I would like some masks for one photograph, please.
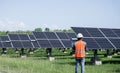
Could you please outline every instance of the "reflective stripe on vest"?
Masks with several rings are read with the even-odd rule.
[[[85,57],[85,47],[86,43],[83,41],[78,41],[76,42],[75,43],[75,56],[76,58],[80,58]]]

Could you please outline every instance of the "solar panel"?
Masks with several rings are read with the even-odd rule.
[[[18,34],[18,35],[21,41],[22,40],[30,40],[27,34]]]
[[[34,35],[30,34],[28,35],[30,39],[31,40],[35,40],[35,39]]]
[[[37,40],[40,39],[47,39],[44,33],[45,32],[33,32],[34,35]]]
[[[120,37],[120,29],[112,29],[112,31],[116,33],[116,35]]]
[[[85,28],[81,27],[71,27],[76,34],[81,33],[82,33],[84,37],[91,37],[89,33],[87,32]]]
[[[2,42],[2,47],[5,48],[12,48],[11,42]]]
[[[1,41],[0,46],[2,48],[11,48],[12,46],[10,41],[9,40],[8,36],[0,36],[0,43]]]
[[[40,47],[33,34],[29,34],[29,37],[31,42],[33,46],[33,48],[40,48]]]
[[[94,38],[100,46],[102,49],[113,49],[114,48],[112,44],[105,38]]]
[[[104,37],[102,33],[97,29],[99,28],[85,28],[89,33],[92,37]]]
[[[69,38],[69,39],[76,38],[76,34],[74,33],[66,33]]]
[[[22,41],[11,41],[13,46],[13,48],[23,48],[23,46],[21,42]]]
[[[52,48],[52,47],[49,41],[47,40],[38,40],[38,42],[41,48]]]
[[[33,48],[33,46],[31,42],[29,41],[21,41],[21,42],[23,46],[23,48]]]
[[[109,40],[114,44],[117,49],[120,49],[120,39],[113,38],[115,39],[111,38]]]
[[[50,39],[58,39],[55,33],[53,32],[44,32],[47,38]]]
[[[49,40],[53,48],[64,48],[64,47],[59,40]]]
[[[72,46],[72,42],[69,40],[61,40],[63,44],[65,47],[66,48],[71,48]]]
[[[17,35],[19,34],[8,34],[8,36],[10,39],[11,40],[20,40],[19,36]]]
[[[40,48],[40,47],[37,41],[33,41],[30,43],[32,43],[34,48]]]
[[[85,38],[83,39],[87,44],[87,48],[90,49],[100,49],[100,45],[92,38]]]
[[[9,41],[9,40],[8,36],[0,36],[2,42],[3,41]]]
[[[3,48],[2,43],[0,40],[0,48]]]
[[[60,32],[56,32],[56,33],[60,40],[61,39],[69,39],[67,35],[65,34],[67,33]]]
[[[100,28],[100,30],[104,33],[106,37],[117,37],[117,35],[110,29],[104,28]]]

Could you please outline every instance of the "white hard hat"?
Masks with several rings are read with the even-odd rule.
[[[77,38],[82,38],[83,37],[82,33],[78,33]]]

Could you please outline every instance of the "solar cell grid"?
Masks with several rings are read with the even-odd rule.
[[[87,48],[90,49],[100,49],[100,47],[98,43],[96,43],[96,41],[92,38],[86,38],[82,39],[87,43]]]
[[[30,40],[27,34],[18,34],[18,35],[20,38],[20,40]]]
[[[76,38],[76,37],[75,33],[66,33],[69,38],[69,39]]]
[[[97,29],[99,28],[85,28],[89,33],[92,37],[104,37],[102,33]]]
[[[71,48],[72,46],[72,42],[69,40],[61,40],[63,44],[65,47],[66,48]]]
[[[113,49],[114,48],[112,44],[105,38],[94,38],[100,46],[102,49]]]
[[[11,41],[14,48],[23,48],[23,46],[21,42],[22,41]]]
[[[89,33],[87,32],[85,28],[81,27],[71,27],[76,34],[81,33],[82,33],[84,37],[91,37]]]
[[[55,33],[53,32],[44,32],[47,38],[50,39],[58,39]]]
[[[104,28],[100,28],[100,30],[104,33],[106,37],[117,37],[117,35],[110,29]]]
[[[48,40],[38,40],[38,42],[42,49],[43,48],[52,48],[52,47]]]
[[[120,49],[120,39],[109,39],[115,46],[117,49]]]
[[[30,34],[29,35],[30,40],[35,40],[35,39],[34,35]]]
[[[53,48],[64,48],[64,47],[59,40],[49,40]]]
[[[3,41],[9,41],[9,40],[8,36],[0,36],[2,42]]]
[[[57,36],[61,39],[69,39],[67,35],[65,34],[67,33],[61,32],[56,32]]]
[[[0,48],[3,48],[2,43],[0,40]]]
[[[112,29],[113,32],[117,34],[116,35],[120,37],[120,29]]]
[[[2,42],[3,49],[4,48],[12,48],[11,42]]]
[[[30,43],[32,43],[34,48],[40,48],[39,43],[38,45],[37,41],[33,41]]]
[[[8,36],[10,39],[11,40],[20,40],[19,36],[17,35],[19,34],[8,34]]]
[[[23,46],[23,48],[33,48],[33,46],[31,42],[29,41],[21,41],[21,42]]]
[[[39,39],[47,39],[44,33],[45,32],[33,32],[33,34],[34,34],[36,39],[38,40]]]

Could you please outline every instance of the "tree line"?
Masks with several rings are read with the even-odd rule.
[[[45,32],[43,31],[48,32],[73,32],[73,30],[69,29],[58,29],[52,30],[49,28],[41,29],[43,28],[36,28],[32,31],[34,31],[39,32]],[[24,31],[20,30],[16,30],[18,31],[0,31],[0,36],[10,34],[33,34],[31,33],[33,32],[29,30]]]

